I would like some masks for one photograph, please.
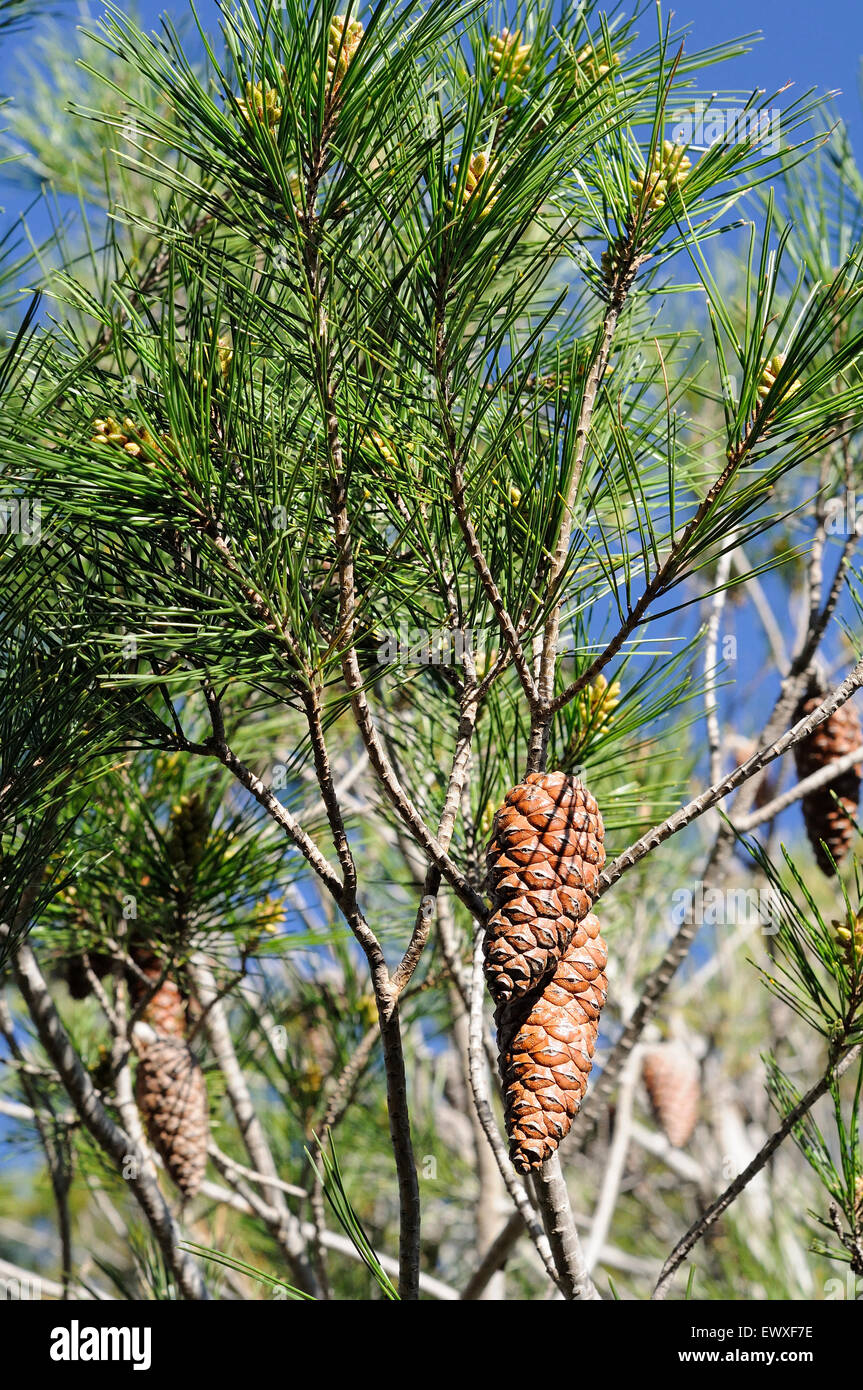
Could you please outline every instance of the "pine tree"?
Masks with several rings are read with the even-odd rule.
[[[863,683],[856,526],[835,523],[853,505],[863,410],[863,184],[844,131],[818,99],[760,93],[708,149],[681,118],[737,43],[699,51],[671,18],[607,17],[596,3],[467,10],[452,0],[359,8],[223,0],[212,34],[168,24],[156,39],[118,9],[85,25],[79,68],[48,39],[4,137],[17,179],[71,207],[38,257],[0,243],[0,458],[7,523],[0,531],[0,863],[2,1094],[11,1125],[45,1156],[64,1291],[90,1278],[77,1253],[109,1240],[121,1297],[259,1297],[267,1283],[292,1297],[417,1299],[421,1292],[535,1298],[651,1293],[644,1249],[673,1244],[659,1292],[692,1257],[695,1297],[806,1297],[803,1245],[815,1238],[815,1282],[838,1260],[860,1263],[859,1010],[857,764],[829,773],[860,741],[851,698]],[[678,1024],[704,1048],[706,1149],[733,1149],[743,1109],[780,1136],[791,1195],[759,1222],[743,1184],[705,1207],[714,1178],[690,1134],[696,1076],[649,1085],[675,1154],[631,1113],[642,1035]],[[699,1239],[726,1210],[726,1244],[700,1259]],[[756,653],[754,687],[736,662],[738,638]],[[537,1261],[493,1261],[529,1238]],[[24,0],[0,0],[0,24],[24,17]],[[781,105],[781,148],[764,135]]]

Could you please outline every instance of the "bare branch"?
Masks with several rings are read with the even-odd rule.
[[[628,848],[606,868],[600,878],[598,897],[608,890],[625,872],[652,850],[696,819],[780,755],[803,740],[848,700],[863,683],[863,661],[861,661],[844,681],[809,715],[802,719],[768,747],[759,750],[727,776],[703,792]]]
[[[829,785],[844,772],[863,761],[863,744],[855,749],[812,773],[772,800],[743,818],[733,820],[735,830],[741,833],[747,832],[764,823],[773,819],[782,811],[795,802],[814,791]]]
[[[295,1279],[303,1290],[314,1295],[318,1290],[315,1274],[306,1257],[305,1243],[300,1233],[298,1221],[289,1210],[282,1188],[277,1182],[277,1168],[235,1052],[225,1008],[218,996],[218,988],[208,961],[200,952],[191,962],[190,971],[200,1000],[206,1011],[205,1027],[210,1044],[223,1076],[227,1095],[245,1147],[255,1170],[274,1181],[265,1191],[266,1200],[278,1213],[278,1237]]]

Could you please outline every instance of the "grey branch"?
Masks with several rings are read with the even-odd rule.
[[[863,744],[848,753],[817,770],[757,810],[733,822],[736,830],[741,833],[750,831],[759,825],[771,820],[790,805],[812,792],[830,784],[839,776],[863,760]]]
[[[699,817],[772,761],[805,738],[848,700],[863,683],[863,661],[860,661],[848,676],[811,714],[800,720],[769,746],[759,750],[725,777],[678,810],[663,823],[649,831],[614,860],[601,875],[597,899],[620,878],[622,874],[659,845]]]
[[[277,1212],[279,1219],[276,1229],[284,1253],[290,1265],[293,1276],[304,1291],[314,1294],[318,1292],[316,1276],[306,1257],[304,1241],[300,1233],[300,1223],[288,1208],[284,1192],[276,1183],[278,1176],[274,1159],[250,1095],[247,1084],[235,1052],[225,1007],[218,995],[218,988],[207,960],[199,953],[191,963],[191,972],[200,1001],[205,1010],[205,1027],[210,1044],[225,1081],[226,1092],[245,1147],[254,1169],[272,1181],[264,1191],[268,1202]]]

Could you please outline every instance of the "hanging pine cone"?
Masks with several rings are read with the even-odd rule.
[[[136,1009],[154,986],[158,987],[149,999],[141,1016],[158,1034],[182,1038],[186,1033],[186,998],[175,980],[169,976],[162,979],[166,965],[147,947],[133,945],[130,949],[131,958],[140,973],[129,971],[131,1004]]]
[[[484,945],[486,981],[496,1005],[500,1069],[504,1088],[506,1121],[513,1164],[520,1173],[542,1165],[566,1135],[583,1098],[595,1048],[599,1013],[605,1001],[607,952],[591,909],[605,857],[603,824],[595,800],[580,782],[559,773],[533,774],[509,792],[494,821],[493,836],[487,852],[488,881],[495,909],[487,925]]]
[[[857,810],[863,766],[856,764],[825,786],[802,798],[802,809],[808,837],[814,849],[816,861],[824,874],[830,876],[836,872],[827,851],[838,866],[847,853],[854,835],[854,820]],[[803,779],[850,752],[863,742],[860,719],[855,709],[847,701],[804,740],[795,746],[795,759],[798,776]],[[812,686],[795,713],[795,722],[813,712],[823,700],[823,692]]]
[[[682,1149],[688,1142],[696,1126],[700,1096],[700,1071],[698,1063],[686,1047],[676,1042],[658,1044],[645,1053],[642,1066],[642,1074],[656,1119],[671,1145]]]
[[[161,1157],[170,1176],[185,1198],[190,1200],[197,1192],[205,1174],[209,1131],[208,1104],[204,1075],[196,1056],[180,1038],[158,1036],[144,1046],[137,1070],[135,1095],[150,1141]]]

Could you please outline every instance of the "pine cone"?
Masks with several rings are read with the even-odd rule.
[[[495,909],[489,920],[484,943],[486,981],[496,1004],[500,1070],[504,1086],[506,1121],[513,1164],[521,1173],[542,1165],[566,1135],[583,1098],[596,1041],[599,1013],[605,1001],[607,952],[591,909],[605,857],[603,824],[595,800],[581,783],[559,773],[533,774],[509,792],[494,821],[493,836],[487,853],[488,883]]]
[[[681,1043],[672,1042],[657,1045],[646,1053],[643,1060],[642,1073],[656,1119],[671,1145],[678,1148],[685,1147],[692,1135],[697,1121],[700,1096],[700,1069],[697,1061]]]
[[[844,858],[852,841],[863,767],[857,764],[840,775],[827,785],[802,798],[802,809],[808,837],[813,847],[817,863],[825,875],[832,876],[836,871],[821,841],[825,843],[836,865]],[[803,779],[850,752],[863,742],[859,716],[849,702],[839,708],[794,749],[798,776]],[[794,722],[809,715],[822,701],[823,695],[810,693],[799,705]]]
[[[147,1003],[141,1016],[158,1034],[182,1038],[186,1035],[186,1000],[176,981],[168,976],[161,983]],[[160,981],[166,965],[148,948],[131,946],[130,955],[136,966],[146,977],[146,983],[137,973],[129,972],[130,984],[130,994],[133,1008],[137,1008],[150,989]]]
[[[135,1092],[136,1102],[144,1120],[149,1139],[161,1157],[170,1176],[185,1198],[190,1200],[198,1191],[206,1169],[209,1123],[206,1084],[200,1064],[191,1049],[178,1038],[158,1037],[144,1049],[138,1065]]]
[[[595,1049],[600,1011],[605,1003],[607,951],[599,932],[599,922],[591,912],[579,923],[563,957],[543,987],[496,1010],[501,1074],[504,1084],[505,1116],[512,1160],[517,1170],[523,1173],[540,1166],[551,1156],[568,1132],[583,1099]]]

